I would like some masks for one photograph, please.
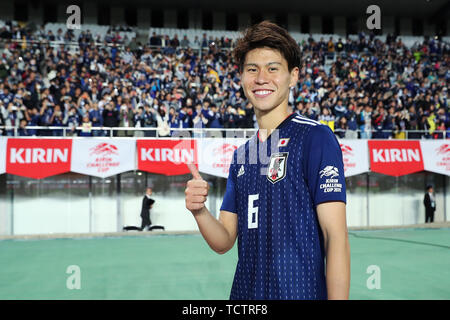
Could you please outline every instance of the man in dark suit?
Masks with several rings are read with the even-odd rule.
[[[152,188],[148,187],[147,187],[145,196],[144,197],[142,203],[141,215],[140,215],[142,219],[141,230],[146,232],[149,228],[151,224],[150,215],[150,210],[154,204],[155,200],[150,198],[152,194]]]
[[[434,221],[434,213],[436,209],[435,194],[434,196],[433,187],[429,184],[426,188],[426,194],[425,194],[423,202],[425,207],[425,223]]]

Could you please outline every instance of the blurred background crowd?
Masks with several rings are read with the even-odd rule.
[[[1,53],[0,60],[0,126],[7,126],[0,135],[43,136],[75,135],[82,136],[107,136],[107,131],[93,129],[100,127],[121,127],[125,129],[114,131],[114,136],[171,136],[178,128],[257,128],[252,106],[242,93],[239,73],[232,56],[233,39],[202,36],[192,42],[183,34],[170,36],[152,32],[146,44],[119,34],[127,28],[111,28],[102,39],[85,30],[76,38],[70,29],[54,33],[38,26],[34,31],[8,21],[0,30]],[[401,37],[387,36],[385,42],[370,34],[361,33],[357,39],[343,38],[337,40],[322,38],[318,42],[311,37],[299,43],[302,52],[298,85],[290,92],[289,105],[292,111],[328,125],[339,138],[386,139],[423,138],[436,139],[446,137],[450,130],[448,90],[450,78],[450,45],[437,38],[424,38],[422,42],[409,47],[402,43]],[[28,128],[35,126],[48,126],[53,128],[42,130]],[[155,128],[149,131],[126,130],[132,128]]]

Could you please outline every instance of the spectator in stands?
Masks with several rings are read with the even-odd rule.
[[[171,130],[170,129],[170,134],[171,136],[175,134],[176,134],[177,136],[179,131],[172,129],[177,129],[181,128],[181,122],[179,118],[179,114],[174,107],[170,107],[169,112],[169,114],[168,123]]]
[[[341,139],[346,138],[346,134],[348,131],[347,119],[345,117],[341,117],[339,120],[339,121],[336,128],[335,128],[334,132],[337,137]]]
[[[335,49],[334,43],[332,37],[330,37],[328,42],[327,45],[328,55],[331,59],[332,58],[334,57]]]
[[[434,106],[432,105],[429,107],[430,111],[425,111],[425,113],[427,116],[427,120],[429,127],[429,135],[433,135],[436,129],[436,115],[434,112]]]
[[[2,102],[0,102],[0,111],[2,114],[2,116],[5,126],[10,127],[18,127],[20,123],[20,120],[24,117],[22,111],[16,106],[11,102],[8,103],[6,108],[3,106],[6,105]],[[14,129],[7,129],[6,131],[6,135],[9,136],[13,136],[14,134]]]
[[[358,123],[361,134],[360,138],[363,139],[371,139],[372,135],[372,108],[368,105],[364,106],[360,106],[357,110],[357,123]]]
[[[180,122],[181,128],[185,128],[184,129],[193,127],[192,126],[192,99],[188,98],[188,99],[190,102],[182,106],[182,108],[180,109],[178,117]]]
[[[436,130],[433,135],[433,138],[436,139],[443,139],[446,130],[445,123],[440,119],[438,119],[436,125]]]
[[[51,116],[48,125],[50,126],[57,127],[61,127],[61,128],[65,126],[64,119],[64,115],[59,105],[55,105],[52,113],[51,111]],[[53,130],[52,131],[52,135],[55,136],[62,136],[63,134],[63,130],[55,129]],[[49,108],[48,110],[52,110],[52,109]]]
[[[128,65],[132,64],[134,56],[134,55],[131,51],[130,47],[126,47],[126,51],[121,54],[121,58],[124,64],[127,65]]]
[[[119,119],[119,127],[134,127],[134,113],[133,108],[129,101],[130,100],[125,100],[123,104],[120,106]],[[134,131],[129,131],[121,130],[118,132],[118,136],[126,136],[130,137],[134,135]]]
[[[203,33],[203,35],[201,41],[201,48],[204,48],[208,47],[209,44],[206,33]]]
[[[193,111],[192,116],[193,128],[199,129],[206,128],[205,123],[207,123],[207,119],[204,116],[202,112],[202,107],[201,103],[197,103]],[[204,132],[200,133],[196,131],[194,131],[194,137],[204,137]]]
[[[319,119],[319,122],[330,127],[330,128],[333,132],[335,128],[335,116],[331,114],[330,110],[326,107],[323,107],[320,115],[318,119]]]
[[[170,132],[169,117],[167,113],[166,112],[166,107],[164,106],[159,106],[156,115],[158,136],[161,137],[166,137],[170,136]]]
[[[236,128],[244,128],[245,126],[245,122],[246,112],[244,108],[239,104],[238,103],[236,110]]]
[[[424,114],[420,117],[419,129],[421,136],[421,138],[429,139],[430,137],[429,129],[430,130],[428,119],[426,115]]]
[[[237,114],[236,110],[232,105],[228,105],[225,110],[222,119],[223,117],[224,128],[236,128],[237,126],[236,122]]]
[[[79,136],[86,137],[91,137],[92,135],[92,123],[89,118],[89,115],[87,114],[82,118],[81,129],[79,133]]]
[[[69,136],[74,136],[78,135],[77,128],[81,123],[81,117],[76,107],[75,106],[71,106],[66,114],[64,119],[63,121],[69,129],[69,131],[65,133]]]
[[[115,109],[112,102],[108,102],[105,107],[105,108],[102,113],[103,122],[103,126],[112,128],[113,127],[117,127],[118,125],[118,118],[119,114],[116,108]],[[113,131],[113,136],[117,136],[117,131]],[[110,132],[106,132],[109,137]]]
[[[406,130],[409,125],[409,115],[407,110],[405,109],[398,110],[398,111],[394,113],[394,107],[389,108],[389,119],[394,118],[395,120],[393,121],[396,131],[395,136],[394,134],[395,139],[406,139]],[[388,138],[390,137],[385,137]]]
[[[384,138],[385,131],[382,131],[388,128],[385,125],[387,121],[386,120],[386,111],[382,104],[383,103],[380,103],[372,114],[371,116],[372,120],[373,129],[372,138],[375,139],[380,139]],[[392,122],[396,120],[393,116],[390,122],[386,124],[389,126],[392,126]],[[391,130],[395,129],[392,127]]]
[[[357,119],[357,115],[355,111],[355,104],[351,103],[349,106],[347,111],[345,115],[348,131],[346,136],[350,139],[356,139],[358,138],[358,134],[357,132],[358,128]]]
[[[421,133],[417,132],[419,129],[419,117],[413,105],[411,105],[408,110],[408,120],[409,118],[408,125],[408,130],[410,131],[408,134],[408,138],[411,139],[419,139],[421,135],[419,134]]]
[[[180,45],[182,48],[186,48],[190,47],[190,42],[187,36],[188,35],[184,35],[183,39],[181,40]]]
[[[26,127],[27,127],[28,123],[26,119],[21,119],[20,122],[19,127],[17,131],[18,136],[31,136],[30,132],[29,131]]]
[[[173,38],[170,41],[170,46],[174,48],[175,49],[180,46],[180,42],[178,38],[178,36],[176,33]]]
[[[339,119],[347,113],[347,108],[343,105],[343,101],[340,99],[339,99],[333,109],[335,115],[337,119]]]
[[[215,128],[213,129],[223,128],[223,120],[220,113],[217,105],[213,104],[211,104],[208,114],[210,116],[208,124],[209,129],[210,128]]]
[[[26,116],[28,123],[27,125],[30,126],[39,126],[40,124],[40,114],[37,107],[33,107],[30,111],[30,109],[27,110]],[[29,129],[28,131],[31,137],[32,136],[36,136],[41,132],[39,132],[35,129]]]
[[[92,132],[93,136],[103,136],[104,132],[101,130],[95,129],[103,126],[103,120],[102,111],[98,108],[98,103],[94,102],[92,105],[92,108],[88,111],[90,121],[91,121],[93,129]]]
[[[197,35],[196,35],[194,39],[193,46],[193,48],[197,49],[200,48],[202,43],[201,42]]]
[[[140,106],[134,114],[133,122],[135,128],[141,128],[145,127],[145,120],[146,120],[145,116],[144,107]],[[145,132],[135,130],[134,133],[134,137],[141,137],[145,135],[149,131],[143,131]]]

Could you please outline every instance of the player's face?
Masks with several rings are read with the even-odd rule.
[[[247,53],[243,67],[242,74],[242,84],[245,94],[249,101],[255,108],[255,112],[267,112],[283,104],[287,106],[290,87],[295,85],[298,79],[298,67],[295,68],[289,73],[287,61],[278,50],[267,48],[256,48]]]

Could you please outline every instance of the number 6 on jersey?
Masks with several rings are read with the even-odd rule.
[[[258,200],[259,198],[259,194],[248,195],[248,229],[254,229],[258,228],[258,207],[254,205],[254,201]]]

